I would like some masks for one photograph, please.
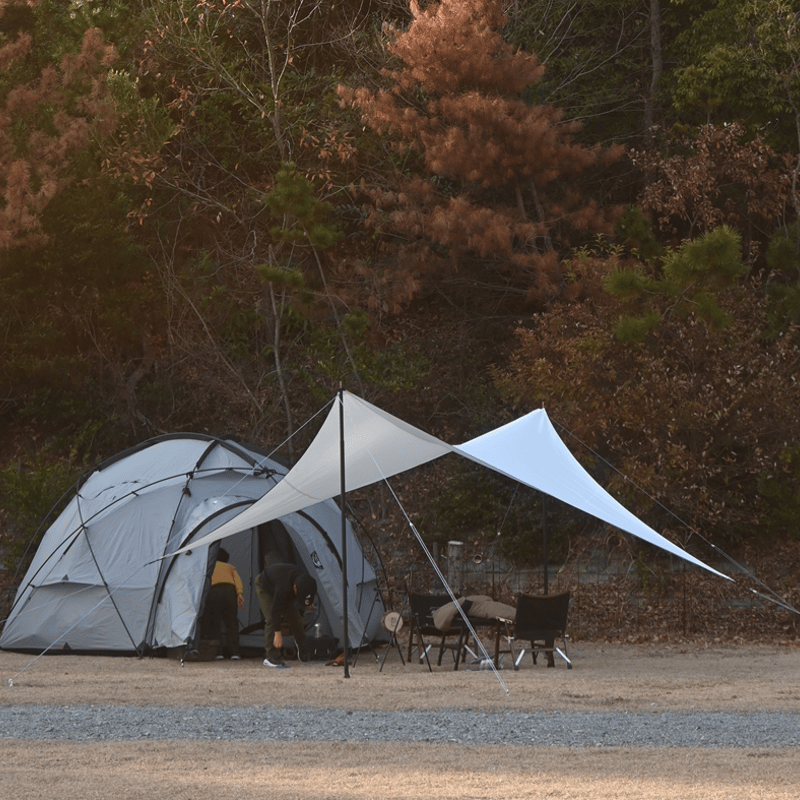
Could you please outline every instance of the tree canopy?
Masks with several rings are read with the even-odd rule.
[[[471,271],[485,299],[495,280],[498,293],[518,293],[530,303],[544,303],[558,295],[562,274],[558,253],[587,234],[612,232],[613,207],[602,207],[581,189],[578,179],[597,164],[619,158],[619,149],[605,153],[573,141],[579,124],[563,122],[561,109],[549,104],[529,104],[519,95],[540,80],[543,70],[536,57],[512,46],[503,39],[502,3],[483,0],[445,0],[424,10],[412,1],[413,22],[404,30],[390,28],[388,51],[399,62],[397,69],[386,69],[387,89],[340,87],[339,94],[377,134],[390,136],[405,160],[389,185],[361,186],[371,201],[367,206],[367,225],[402,242],[383,255],[382,276],[388,287],[383,297],[396,310],[450,274]]]
[[[644,492],[719,537],[741,542],[757,534],[796,535],[800,441],[796,384],[800,302],[800,51],[798,2],[753,0],[500,3],[496,0],[287,0],[111,0],[0,0],[0,419],[9,463],[47,454],[75,466],[160,432],[189,429],[237,435],[272,445],[289,441],[287,458],[297,457],[310,433],[301,425],[342,384],[436,434],[459,439],[540,404],[597,452],[597,476],[626,492],[604,460],[633,477]],[[657,505],[630,498],[645,513],[668,525]]]

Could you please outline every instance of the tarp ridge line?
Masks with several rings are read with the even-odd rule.
[[[498,681],[506,694],[510,694],[508,689],[492,659],[489,655],[458,600],[418,531],[410,519],[398,497],[389,483],[388,479],[384,475],[383,480],[386,485],[422,549],[454,604],[464,622],[484,656],[487,660]],[[371,451],[369,452],[378,472],[383,474]],[[460,653],[456,653],[456,657],[460,658]]]
[[[765,595],[750,588],[749,591],[756,594],[766,601],[771,602],[800,616],[800,612],[796,609],[785,599],[767,585],[752,572],[706,537],[690,524],[680,517],[657,498],[648,492],[611,463],[558,421],[552,421],[563,431],[594,456],[604,463],[638,491],[672,517],[689,531],[690,537],[693,535],[697,537],[740,571],[744,575],[769,594]]]
[[[115,591],[124,587],[127,583],[138,572],[143,569],[145,565],[141,565],[131,572],[126,582],[122,583],[114,589],[110,590],[107,596],[103,598],[78,619],[56,639],[26,665],[16,674],[8,679],[8,685],[13,687],[13,682],[28,669],[55,646],[56,642],[65,637],[76,627],[84,621],[89,615],[93,613],[104,603],[109,600]]]

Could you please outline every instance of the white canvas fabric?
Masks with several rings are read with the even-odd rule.
[[[532,412],[515,421],[454,448],[348,392],[343,392],[346,491],[365,486],[453,452],[552,496],[689,562],[722,577],[727,577],[666,539],[637,518],[609,494],[589,475],[572,455],[554,429],[544,409]],[[270,520],[340,494],[340,443],[339,404],[334,402],[319,433],[297,464],[280,483],[260,500],[224,525],[192,544],[196,546],[210,543],[253,525]]]
[[[341,638],[341,610],[340,508],[329,501],[341,493],[339,403],[334,403],[317,437],[291,471],[240,445],[197,435],[165,436],[111,459],[94,472],[45,535],[21,587],[0,638],[0,649],[140,650],[142,646],[171,647],[184,642],[195,625],[209,544],[224,539],[241,574],[253,575],[261,569],[257,553],[258,526],[280,518],[305,566],[317,578],[327,631]],[[454,448],[347,392],[343,393],[346,492],[357,489],[453,452],[563,501],[721,577],[726,577],[652,530],[600,487],[574,458],[555,431],[543,409]],[[382,609],[373,571],[365,576],[366,563],[360,558],[348,561],[348,641],[369,641],[380,625]],[[348,551],[359,553],[358,542],[348,525]],[[171,562],[169,555],[190,550],[192,554]],[[258,617],[257,600],[251,597],[253,619]]]
[[[668,552],[722,577],[727,577],[694,557],[653,530],[625,508],[598,484],[580,465],[555,431],[544,409],[540,409],[454,448],[456,453],[567,503]]]
[[[351,491],[390,477],[435,459],[452,451],[452,446],[399,419],[362,399],[346,391],[342,393],[344,411],[345,467],[346,491]],[[339,496],[341,492],[340,459],[340,405],[334,402],[319,432],[303,455],[281,482],[260,500],[224,525],[192,544],[192,547],[206,545],[254,525],[278,518],[316,503]]]

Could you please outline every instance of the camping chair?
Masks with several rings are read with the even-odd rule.
[[[515,639],[530,642],[533,662],[536,665],[538,653],[546,653],[548,657],[548,666],[554,666],[554,654],[558,654],[567,664],[568,668],[572,669],[572,664],[567,655],[566,630],[570,592],[555,595],[531,596],[520,594],[517,603],[514,630]],[[524,647],[516,657],[513,668],[518,669],[525,651]],[[563,648],[556,646],[557,639],[562,641]]]
[[[408,659],[410,663],[415,637],[420,651],[419,661],[425,660],[432,672],[428,652],[433,645],[425,641],[425,637],[437,637],[439,650],[437,665],[441,666],[442,658],[444,650],[448,649],[453,651],[455,662],[454,670],[457,670],[466,643],[465,636],[469,633],[465,625],[454,623],[450,629],[444,632],[435,627],[433,620],[433,612],[451,601],[451,597],[447,595],[431,595],[409,594],[408,598],[411,615],[411,624],[409,636]],[[454,636],[458,637],[457,642],[447,641]]]

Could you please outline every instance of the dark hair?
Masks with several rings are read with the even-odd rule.
[[[217,561],[225,562],[225,563],[229,562],[230,555],[229,555],[228,551],[221,547],[220,547],[217,554]]]
[[[302,574],[295,580],[295,587],[297,596],[305,605],[309,606],[313,604],[314,597],[317,592],[317,585],[315,579],[307,574]]]

